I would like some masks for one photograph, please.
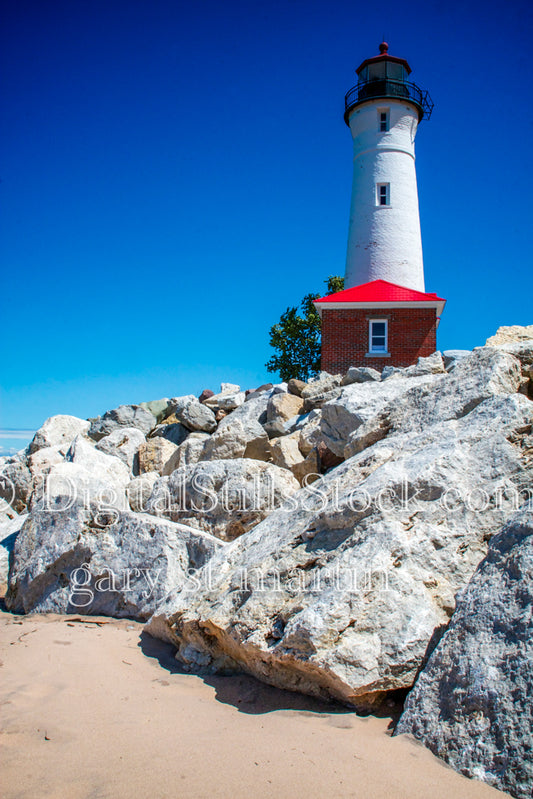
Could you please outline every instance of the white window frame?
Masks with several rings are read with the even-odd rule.
[[[388,319],[375,317],[377,318],[369,319],[368,338],[368,355],[379,355],[383,356],[388,355]],[[385,338],[383,349],[374,348],[373,343],[373,325],[376,323],[383,323],[385,327],[384,340]]]
[[[390,207],[390,183],[376,183],[376,202],[377,206],[383,208]],[[382,204],[381,200],[384,195],[386,202]],[[385,192],[386,193],[382,194],[382,188],[385,188]]]
[[[378,132],[382,133],[390,131],[390,115],[389,108],[378,108]],[[383,123],[385,124],[385,128],[381,128]],[[382,119],[383,115],[385,116],[385,120]]]

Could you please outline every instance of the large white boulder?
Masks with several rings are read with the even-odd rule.
[[[386,691],[412,686],[435,631],[448,622],[455,606],[455,593],[466,585],[486,551],[489,537],[510,516],[519,493],[528,490],[533,478],[533,464],[520,438],[533,422],[533,404],[521,395],[489,397],[460,419],[437,423],[421,433],[396,434],[345,462],[307,489],[302,489],[210,563],[210,588],[180,593],[158,609],[147,631],[175,643],[178,659],[189,669],[242,669],[273,685],[367,707],[380,700]]]
[[[37,432],[29,446],[29,452],[33,453],[40,449],[47,447],[64,446],[66,451],[74,438],[79,435],[86,435],[90,427],[90,422],[70,415],[56,415],[48,418]]]
[[[487,556],[479,566],[467,587],[458,596],[457,607],[448,627],[410,693],[396,733],[411,733],[458,771],[472,778],[481,780],[520,799],[530,799],[533,785],[533,615],[533,507],[531,503],[514,516],[504,528],[491,540]]]
[[[245,533],[281,505],[299,488],[298,482],[290,472],[272,464],[246,458],[235,460],[202,461],[191,466],[180,467],[167,477],[162,477],[155,485],[147,507],[148,512],[162,515],[212,534],[225,540],[231,540]]]
[[[121,427],[114,430],[109,434],[97,442],[96,449],[105,453],[117,457],[126,464],[130,472],[135,474],[138,473],[138,455],[139,449],[146,439],[144,434],[141,430],[134,428]]]
[[[54,510],[43,512],[33,511],[25,521],[18,535],[13,551],[14,561],[10,572],[6,606],[16,613],[44,612],[98,614],[145,619],[170,591],[185,583],[192,572],[204,564],[214,552],[222,548],[222,543],[215,538],[170,521],[128,511],[103,513],[77,504],[67,511]]]

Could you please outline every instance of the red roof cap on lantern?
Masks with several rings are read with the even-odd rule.
[[[423,303],[427,305],[443,308],[446,301],[435,293],[422,292],[383,280],[379,279],[334,293],[315,300],[317,306],[342,303],[356,303],[360,305],[378,303],[383,306],[389,303]]]
[[[379,47],[380,51],[379,55],[367,59],[362,62],[360,66],[356,69],[356,73],[359,74],[367,65],[381,61],[386,60],[402,64],[409,75],[412,71],[407,61],[403,59],[389,55],[388,52],[388,45],[386,42],[382,42]]]

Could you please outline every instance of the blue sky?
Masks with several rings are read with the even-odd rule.
[[[216,389],[222,379],[249,387],[271,378],[263,366],[270,356],[267,332],[283,311],[310,291],[322,292],[327,275],[344,272],[351,179],[351,137],[342,119],[344,94],[355,82],[355,69],[364,58],[376,54],[384,33],[392,53],[410,61],[414,81],[431,92],[436,107],[431,121],[422,123],[417,138],[417,168],[427,289],[449,299],[439,330],[439,349],[476,347],[501,324],[531,324],[531,84],[531,4],[524,2],[385,2],[366,4],[317,0],[260,3],[162,0],[4,0],[1,43],[3,79],[1,288],[2,348],[0,427],[34,429],[55,412],[91,417],[119,404]]]

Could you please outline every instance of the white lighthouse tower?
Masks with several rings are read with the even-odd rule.
[[[446,300],[425,290],[415,162],[414,143],[419,122],[431,115],[433,104],[428,94],[408,80],[411,70],[406,60],[389,55],[387,43],[380,44],[380,54],[364,61],[357,70],[358,82],[346,95],[344,119],[353,136],[353,182],[344,290],[313,301],[322,319],[321,369],[332,374],[344,374],[350,366],[369,366],[377,370],[387,366],[406,367],[436,351],[436,331]]]
[[[406,60],[389,55],[387,43],[380,44],[380,55],[364,60],[357,70],[358,84],[347,93],[345,117],[353,138],[353,179],[345,278],[345,289],[380,279],[422,292],[425,290],[415,162],[414,142],[419,121],[431,115],[433,105],[428,94],[409,81],[410,68]]]

